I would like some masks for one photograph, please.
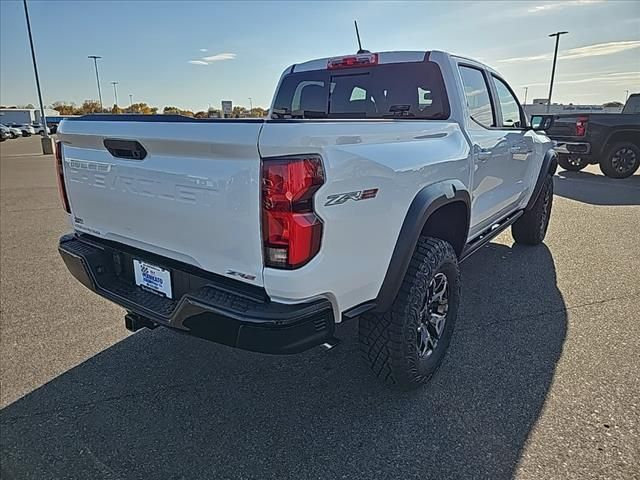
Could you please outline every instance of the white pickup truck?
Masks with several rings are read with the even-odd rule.
[[[60,239],[59,250],[70,272],[85,286],[128,310],[124,320],[129,330],[166,326],[234,347],[268,353],[294,353],[335,341],[336,324],[358,318],[362,350],[377,377],[406,388],[425,383],[442,361],[452,334],[460,297],[459,263],[510,225],[517,243],[536,244],[544,240],[551,210],[556,156],[546,135],[531,128],[512,90],[497,72],[473,60],[437,51],[368,52],[292,65],[283,72],[267,119],[200,119],[163,115],[95,115],[63,120],[58,130],[57,169],[62,200],[74,231]]]

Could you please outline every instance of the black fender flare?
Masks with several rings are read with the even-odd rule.
[[[640,130],[632,128],[621,128],[617,129],[613,128],[609,131],[606,137],[603,142],[601,142],[598,155],[603,158],[608,152],[608,148],[612,142],[611,143],[611,139],[616,135],[621,134],[633,135],[640,136]]]
[[[532,209],[540,194],[547,174],[554,175],[557,169],[558,163],[558,153],[552,148],[546,152],[531,196],[525,208],[526,212]]]
[[[384,280],[374,303],[376,312],[383,312],[389,309],[396,297],[408,267],[422,230],[430,216],[441,207],[454,202],[463,202],[467,208],[467,214],[465,236],[465,242],[469,227],[471,206],[471,198],[466,186],[460,180],[452,179],[432,184],[421,189],[414,198],[408,210],[399,233]]]

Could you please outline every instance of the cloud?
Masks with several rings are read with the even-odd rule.
[[[201,52],[206,52],[209,50],[206,48],[202,48],[198,50]]]
[[[558,56],[559,59],[568,60],[589,57],[609,55],[618,53],[632,49],[640,48],[640,41],[623,41],[595,44],[561,51]],[[528,62],[552,59],[552,53],[546,53],[538,55],[521,57],[510,58],[497,61],[500,63],[513,63]]]
[[[640,82],[640,72],[628,71],[630,72],[619,72],[604,74],[597,76],[589,76],[589,73],[585,73],[581,74],[584,78],[579,79],[554,81],[554,84],[568,84],[570,85],[587,83],[594,84],[598,83],[599,84],[605,83],[615,85],[627,85],[627,84]],[[548,86],[548,82],[541,82],[537,83],[529,83],[520,87]]]
[[[567,1],[544,3],[528,8],[527,13],[540,13],[552,11],[557,11],[568,7],[577,6],[582,6],[586,5],[593,4],[603,3],[604,0],[567,0]]]
[[[580,47],[568,50],[560,54],[559,58],[564,59],[570,59],[581,58],[591,56],[600,56],[613,54],[640,47],[640,41],[620,41],[616,42],[612,42]]]
[[[204,57],[198,60],[189,60],[188,63],[196,65],[209,65],[214,62],[228,60],[232,60],[236,58],[236,53],[221,53],[215,55]],[[202,51],[206,51],[206,49],[199,49]]]
[[[232,60],[236,58],[236,54],[234,53],[221,53],[211,56],[203,57],[202,60],[208,63],[210,63],[218,61],[228,60]]]

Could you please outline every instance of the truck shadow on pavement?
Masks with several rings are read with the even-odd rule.
[[[633,175],[625,179],[613,179],[605,176],[583,171],[574,172],[559,170],[554,179],[554,194],[566,198],[589,204],[606,206],[615,205],[640,205],[640,175]]]
[[[438,373],[424,389],[404,393],[380,385],[359,359],[356,322],[340,328],[342,344],[329,352],[316,349],[297,356],[279,357],[242,352],[160,329],[136,333],[5,408],[0,415],[3,478],[231,479],[236,478],[313,479],[354,478],[373,479],[505,479],[512,478],[529,434],[541,412],[561,354],[567,328],[565,303],[557,288],[553,258],[546,246],[523,248],[491,243],[463,264],[463,290],[461,310],[450,351]]]

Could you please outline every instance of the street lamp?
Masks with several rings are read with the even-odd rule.
[[[551,104],[552,98],[552,94],[555,72],[556,65],[559,43],[559,39],[561,35],[570,33],[566,31],[560,31],[549,35],[549,37],[556,37],[555,47],[552,68],[552,72],[551,76],[549,92],[547,104],[547,112],[549,112]]]
[[[250,104],[250,112],[249,112],[251,116],[252,109],[253,111],[252,101],[252,97],[248,97]]]
[[[99,76],[97,64],[97,60],[102,58],[101,56],[91,55],[87,58],[93,59],[96,77],[98,92],[99,96],[100,108],[101,114],[103,110],[103,104],[101,94],[101,90]]]
[[[43,152],[43,154],[53,154],[53,145],[47,131],[47,126],[45,113],[43,104],[36,59],[28,10],[27,1],[23,0],[23,3],[28,32],[34,71],[39,101],[41,118],[40,120],[43,130],[43,136],[41,144]]]
[[[133,95],[131,94],[129,94],[130,102],[130,108],[132,111],[133,101]]]
[[[118,110],[117,88],[117,84],[120,82],[115,81],[111,81],[113,82],[109,82],[113,85],[114,91],[114,98],[115,100],[116,114]]]
[[[525,94],[524,96],[524,100],[523,104],[526,105],[527,98],[528,92],[528,88],[530,87],[524,87]]]

